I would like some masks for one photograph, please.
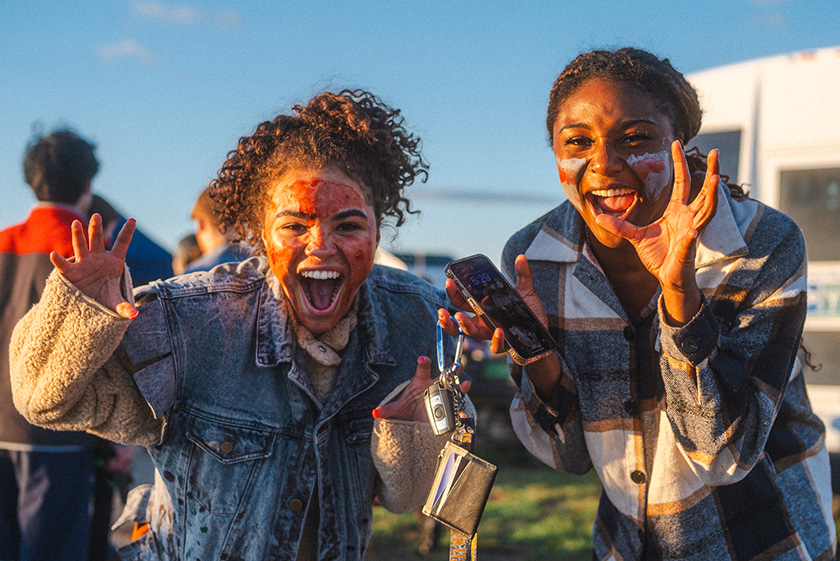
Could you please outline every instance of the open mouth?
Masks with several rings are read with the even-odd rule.
[[[300,272],[302,293],[305,295],[307,301],[312,309],[317,312],[328,312],[332,310],[342,285],[341,274],[336,271],[312,270],[308,270]]]
[[[625,188],[619,188],[617,189],[601,189],[592,191],[587,193],[586,197],[596,214],[607,214],[625,220],[636,204],[638,200],[637,194],[634,190]]]

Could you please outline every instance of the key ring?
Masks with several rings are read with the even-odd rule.
[[[451,316],[452,320],[458,325],[459,333],[454,358],[453,364],[447,368],[445,366],[445,355],[443,337],[443,329],[439,320],[437,323],[437,357],[439,370],[442,376],[445,374],[455,375],[457,380],[457,372],[461,365],[462,357],[463,345],[465,338],[465,334],[461,325],[455,317]]]

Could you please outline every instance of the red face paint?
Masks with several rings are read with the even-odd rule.
[[[366,191],[361,185],[337,170],[323,169],[315,171],[290,172],[280,179],[270,200],[264,224],[263,236],[271,269],[279,280],[299,322],[316,334],[328,331],[346,314],[358,289],[370,273],[378,240],[377,222],[372,206],[367,202]]]
[[[641,156],[631,156],[627,158],[627,163],[645,184],[644,195],[648,198],[654,201],[658,200],[660,197],[671,184],[671,176],[670,155],[666,149],[654,154],[646,153]]]

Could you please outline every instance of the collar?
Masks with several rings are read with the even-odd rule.
[[[257,346],[256,364],[262,367],[273,367],[282,362],[291,362],[294,352],[295,333],[294,324],[290,317],[291,311],[287,305],[285,295],[279,281],[268,266],[266,259],[261,259],[261,268],[266,280],[261,290],[258,307]],[[369,364],[396,364],[387,347],[387,328],[384,317],[384,307],[380,299],[379,291],[375,290],[376,278],[379,274],[379,266],[374,266],[372,273],[359,289],[357,294],[358,304],[358,319],[359,343],[365,346],[365,355]]]
[[[579,213],[567,200],[551,212],[525,252],[525,256],[530,260],[563,263],[574,263],[579,261],[585,238],[584,232],[585,224]],[[700,235],[695,262],[695,270],[714,263],[746,255],[747,247],[733,211],[730,190],[721,182],[718,187],[718,202],[715,215]]]
[[[86,225],[89,219],[81,213],[78,208],[72,205],[61,203],[57,203],[40,201],[33,205],[30,210],[30,217],[34,214],[49,213],[59,215],[68,213],[73,215],[73,219],[77,219]]]

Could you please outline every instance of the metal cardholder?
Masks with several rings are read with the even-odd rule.
[[[487,501],[497,472],[497,467],[478,457],[452,442],[448,441],[439,456],[433,484],[422,511],[427,516],[458,532],[470,537],[474,536]]]

